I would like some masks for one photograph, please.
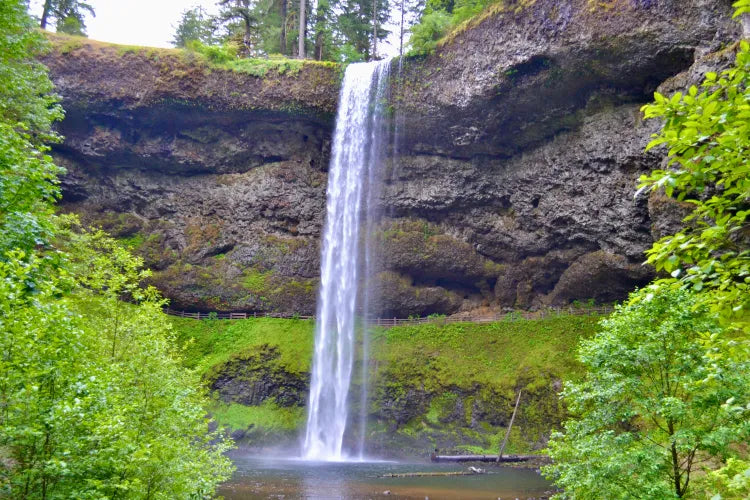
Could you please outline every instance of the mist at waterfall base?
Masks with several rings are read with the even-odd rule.
[[[321,281],[316,318],[315,342],[308,407],[308,417],[303,446],[303,457],[310,460],[339,461],[364,458],[364,432],[366,424],[366,374],[367,339],[363,333],[361,354],[363,370],[362,392],[360,404],[360,437],[358,449],[348,453],[344,449],[344,438],[350,418],[349,410],[351,381],[357,347],[355,335],[357,316],[367,316],[371,303],[367,281],[373,262],[369,234],[378,210],[376,188],[383,158],[385,128],[384,119],[390,60],[349,65],[346,70],[341,90],[328,177],[326,216],[323,236],[321,266]]]

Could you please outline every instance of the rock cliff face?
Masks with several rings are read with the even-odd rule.
[[[172,307],[205,310],[239,310],[313,312],[319,264],[319,238],[325,204],[325,189],[330,137],[339,79],[336,65],[308,63],[281,73],[272,65],[262,77],[216,68],[198,56],[174,50],[136,49],[58,38],[53,52],[46,59],[68,115],[60,127],[66,141],[53,151],[57,160],[69,170],[63,181],[63,208],[80,214],[85,222],[103,227],[145,257],[146,264],[155,270],[153,281],[172,301]]]
[[[690,66],[696,58],[740,36],[730,17],[729,0],[619,0],[598,8],[586,0],[540,0],[506,4],[460,32],[429,57],[407,60],[392,82],[393,111],[402,133],[388,165],[382,199],[388,215],[376,233],[384,268],[374,281],[385,315],[453,313],[476,307],[535,307],[584,300],[611,301],[653,276],[642,264],[642,253],[667,226],[659,200],[632,199],[637,176],[659,165],[659,153],[643,154],[643,148],[659,123],[642,123],[639,109],[659,84]],[[319,243],[325,207],[326,174],[339,78],[337,67],[313,64],[282,73],[272,68],[261,77],[215,68],[199,57],[175,51],[124,48],[62,39],[46,59],[68,114],[60,129],[67,139],[53,154],[70,171],[63,181],[64,209],[80,213],[86,222],[101,225],[138,251],[155,271],[154,281],[178,308],[313,313],[319,269]]]
[[[644,154],[643,149],[660,124],[642,121],[639,109],[661,82],[691,66],[694,60],[740,37],[740,25],[731,21],[730,1],[617,0],[605,6],[585,0],[539,0],[506,2],[455,35],[426,59],[407,61],[391,87],[402,137],[383,197],[395,219],[431,227],[426,237],[443,254],[409,252],[410,239],[403,237],[406,266],[389,263],[400,279],[388,275],[391,286],[382,291],[385,308],[397,310],[407,296],[418,297],[425,286],[446,290],[426,311],[448,312],[480,305],[527,307],[564,304],[576,299],[615,300],[652,277],[652,270],[641,265],[644,250],[668,227],[673,208],[633,197],[638,176],[660,165],[663,152]]]

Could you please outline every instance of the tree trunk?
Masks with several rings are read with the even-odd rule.
[[[251,20],[248,14],[247,16],[243,16],[244,24],[244,32],[243,43],[245,47],[245,51],[246,57],[251,56],[251,49],[252,45],[251,40],[251,33],[252,29]]]
[[[401,13],[400,22],[400,38],[399,57],[403,56],[403,44],[404,32],[404,28],[405,0],[401,0],[401,10],[400,15]]]
[[[316,60],[320,61],[322,60],[323,44],[323,36],[321,31],[318,31],[315,36],[315,43],[314,56]]]
[[[51,7],[52,0],[45,0],[42,14],[40,22],[40,29],[46,29],[47,24],[52,5]]]
[[[299,29],[298,52],[298,56],[301,60],[305,58],[305,29],[306,25],[305,18],[305,11],[306,7],[305,0],[300,0],[300,20]]]
[[[287,20],[287,0],[280,0],[280,12],[281,22],[280,45],[280,52],[282,55],[286,55],[286,46],[287,28],[286,24]]]
[[[377,60],[377,0],[373,0],[373,11],[372,15],[373,29],[373,49],[372,53],[371,60]]]

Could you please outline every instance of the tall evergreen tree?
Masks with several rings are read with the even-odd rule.
[[[185,47],[190,41],[198,41],[206,45],[211,45],[219,41],[215,35],[216,28],[214,19],[206,13],[204,9],[200,7],[196,7],[183,12],[179,24],[175,29],[175,33],[173,37],[172,44],[177,47]]]
[[[258,19],[254,10],[254,4],[249,0],[220,0],[219,5],[221,9],[218,17],[224,22],[229,24],[230,36],[234,36],[241,39],[241,54],[246,55],[252,54],[257,45],[256,40]],[[236,26],[231,26],[233,22]]]
[[[78,0],[45,0],[43,6],[43,10],[40,22],[40,27],[45,30],[50,20],[55,20],[57,31],[69,34],[85,36],[85,30],[86,28],[84,19],[86,14],[94,16],[95,12],[92,6],[85,2]]]
[[[385,39],[389,33],[384,27],[390,16],[390,6],[388,0],[343,0],[339,6],[340,13],[337,17],[337,29],[341,34],[344,43],[349,45],[366,59],[370,60],[376,57],[375,51],[377,46],[377,42]]]

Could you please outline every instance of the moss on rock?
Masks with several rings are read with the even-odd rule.
[[[526,452],[543,447],[551,430],[557,428],[565,415],[565,409],[557,395],[562,388],[560,379],[576,378],[581,369],[574,357],[578,339],[593,335],[599,318],[561,315],[540,320],[505,321],[486,324],[463,323],[443,325],[429,324],[372,330],[370,346],[370,395],[368,409],[368,450],[390,456],[421,456],[436,447],[452,451],[495,452],[508,424],[518,389],[523,389],[522,401],[506,452]],[[307,383],[312,353],[313,323],[308,321],[263,318],[235,321],[173,319],[181,343],[186,344],[187,364],[198,369],[215,390],[217,422],[243,434],[243,444],[258,445],[295,435],[289,428],[282,430],[267,421],[274,415],[286,422],[293,422],[288,410],[300,407],[297,399],[289,406],[284,394],[302,392],[301,380]],[[352,401],[357,402],[361,381],[354,380]],[[301,411],[295,418],[300,431],[304,421]],[[359,409],[355,403],[350,413],[356,415]],[[350,439],[356,440],[356,425]],[[238,401],[255,403],[248,407]]]

